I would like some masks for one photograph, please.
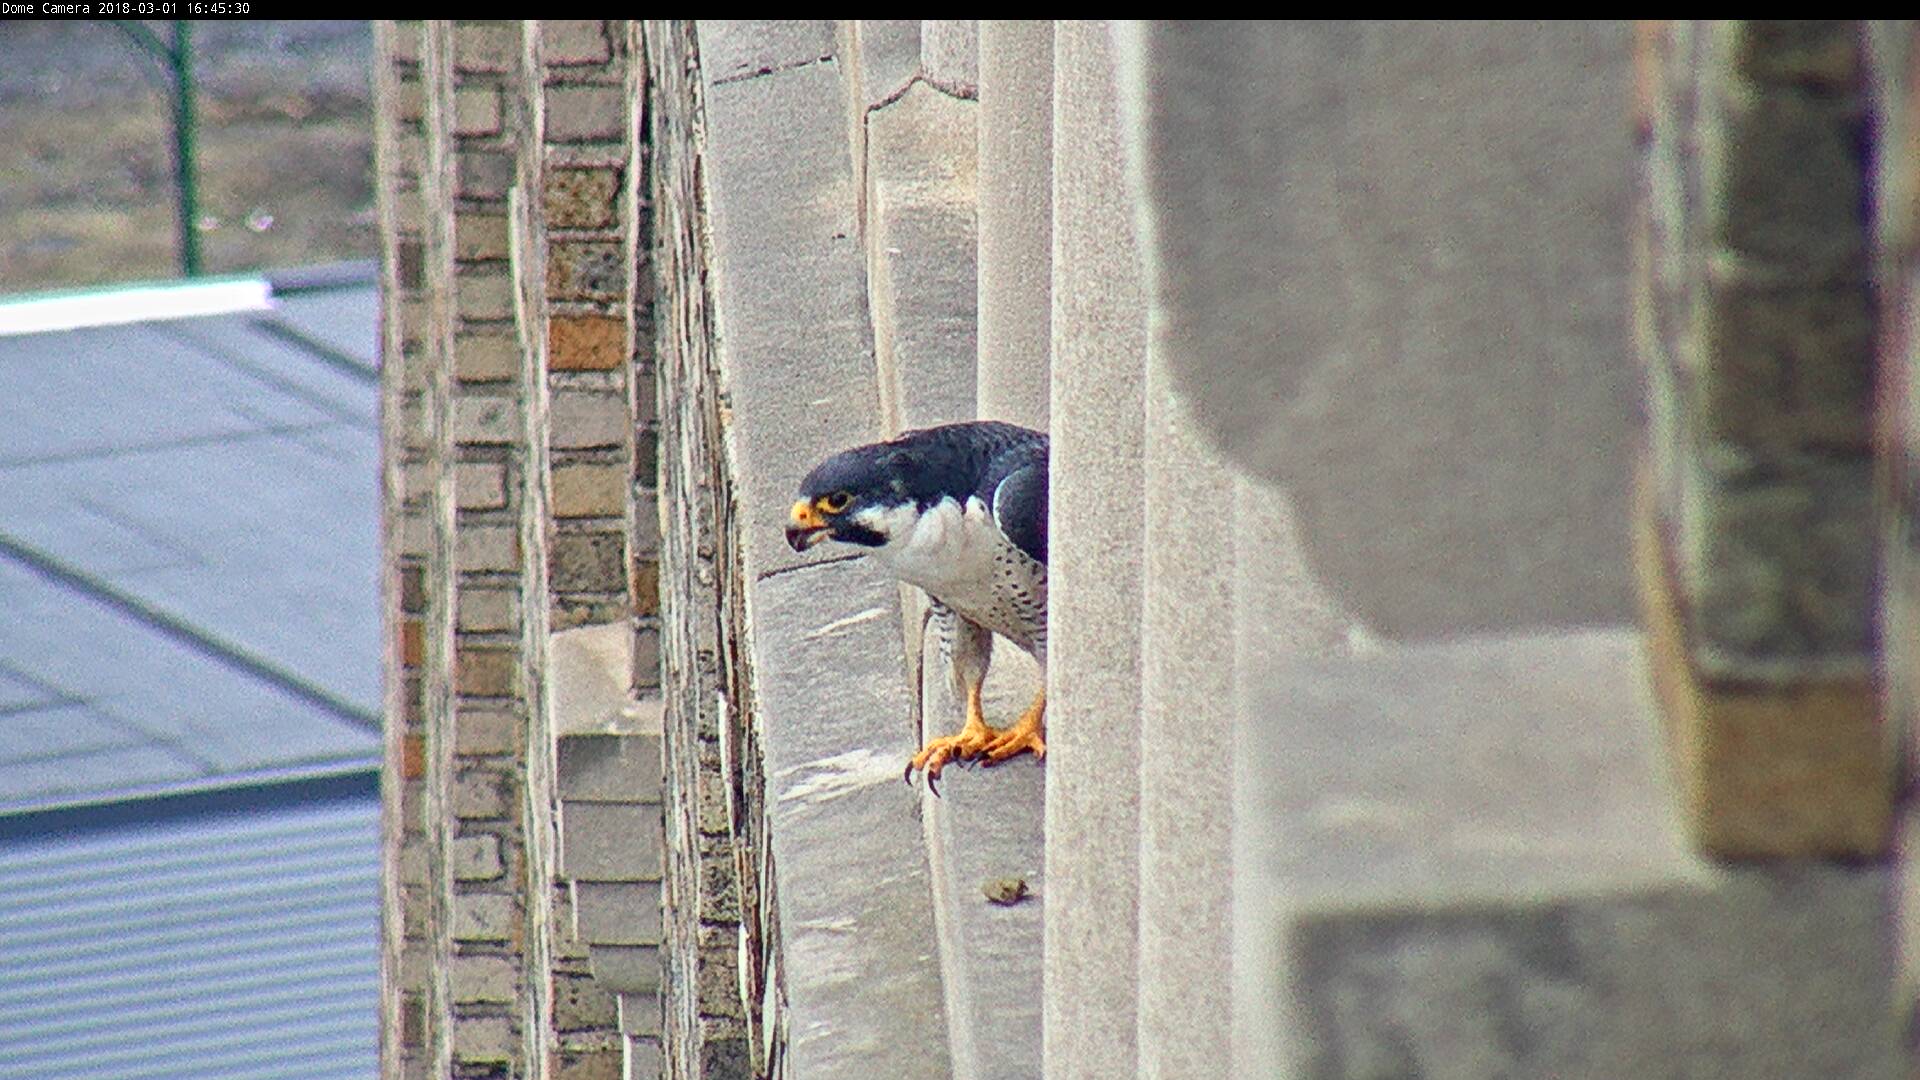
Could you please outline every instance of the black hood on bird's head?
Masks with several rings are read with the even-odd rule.
[[[853,520],[863,509],[894,509],[911,504],[922,512],[948,498],[963,502],[977,493],[991,459],[1011,447],[1032,443],[1045,447],[1045,435],[1003,422],[977,421],[907,432],[889,441],[864,445],[839,452],[816,465],[800,483],[787,532],[789,542],[800,551],[826,537],[871,547],[885,545],[888,537]]]

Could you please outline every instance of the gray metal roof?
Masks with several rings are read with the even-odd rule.
[[[273,310],[0,337],[0,811],[109,799],[158,788],[206,786],[378,761],[381,653],[378,607],[377,291],[366,273],[282,282]]]
[[[9,335],[7,301],[0,297],[0,1080],[371,1077],[377,1075],[380,693],[377,295],[365,268],[276,280],[273,309]],[[132,292],[81,296],[88,310],[135,303]]]
[[[271,788],[253,788],[261,804],[185,805],[129,804],[134,821],[71,821],[66,828],[0,840],[0,1080],[60,1080],[369,1078],[377,1075],[379,824],[372,779],[363,777],[322,797]],[[296,801],[283,807],[270,804],[281,794]]]

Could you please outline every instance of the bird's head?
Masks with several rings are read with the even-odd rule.
[[[897,448],[888,444],[874,444],[840,452],[820,463],[801,482],[798,499],[791,508],[785,537],[794,551],[804,551],[830,538],[869,547],[883,547],[918,517],[917,497],[906,475],[906,461]]]

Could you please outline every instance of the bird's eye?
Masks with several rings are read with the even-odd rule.
[[[852,498],[849,492],[839,491],[825,497],[819,501],[824,512],[837,514],[845,510],[850,503]]]

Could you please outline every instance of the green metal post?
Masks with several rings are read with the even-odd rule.
[[[172,45],[164,42],[142,22],[122,19],[114,23],[130,38],[164,64],[173,90],[171,105],[173,124],[180,263],[183,276],[194,277],[202,272],[198,231],[196,142],[197,138],[191,26],[187,21],[174,21]]]
[[[201,273],[201,263],[197,205],[196,118],[191,25],[185,21],[175,21],[171,58],[175,94],[173,111],[176,175],[179,208],[179,237],[182,274],[194,278]]]

